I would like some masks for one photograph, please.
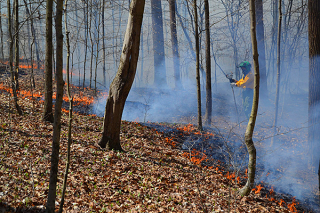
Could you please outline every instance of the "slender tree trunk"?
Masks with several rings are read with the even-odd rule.
[[[86,68],[87,54],[88,38],[88,17],[89,9],[88,2],[84,1],[84,4],[86,4],[86,6],[84,5],[83,7],[85,19],[85,47],[84,60],[84,64],[83,81],[83,90],[85,86],[86,74]]]
[[[53,102],[52,98],[53,94],[52,81],[53,74],[52,73],[52,57],[53,53],[52,32],[52,28],[53,24],[52,19],[53,4],[53,0],[47,0],[46,13],[46,45],[45,66],[45,91],[44,109],[43,120],[46,121],[53,123]]]
[[[265,43],[263,13],[263,1],[261,0],[256,0],[256,11],[257,27],[256,25],[258,47],[259,57],[260,80],[261,84],[260,85],[260,92],[263,98],[267,98],[268,96],[267,84],[266,71],[266,66],[265,47]]]
[[[277,46],[277,72],[276,89],[275,108],[275,114],[273,126],[273,131],[274,135],[276,134],[276,130],[278,117],[279,99],[280,85],[280,77],[281,69],[280,71],[281,65],[281,60],[280,62],[281,56],[281,38],[282,12],[282,0],[279,0],[278,5],[279,5],[278,10],[279,17],[278,24]],[[272,137],[271,142],[271,146],[273,146],[274,141],[274,137]]]
[[[206,124],[209,125],[211,124],[212,110],[212,97],[211,78],[211,63],[210,44],[210,30],[209,11],[209,4],[208,0],[204,0],[205,18],[205,22],[206,42],[206,68],[206,111],[205,116]]]
[[[169,0],[170,18],[171,39],[172,45],[173,60],[174,66],[174,70],[175,88],[179,90],[183,89],[182,88],[182,85],[180,77],[180,61],[178,45],[177,33],[176,16],[175,7],[176,9],[176,0]]]
[[[193,1],[194,11],[194,18],[195,38],[196,48],[195,46],[196,54],[196,75],[197,89],[197,93],[198,111],[198,127],[201,132],[202,130],[202,122],[201,103],[201,96],[200,77],[200,61],[199,54],[200,56],[199,45],[199,39],[198,26],[198,22],[197,5],[197,1],[195,0]]]
[[[92,75],[93,65],[94,49],[94,41],[92,37],[93,30],[92,29],[92,17],[93,13],[92,8],[93,4],[92,6],[92,0],[90,2],[91,5],[90,10],[90,16],[89,31],[91,47],[91,51],[90,64],[90,68],[89,85],[90,90],[92,87]]]
[[[19,80],[18,82],[19,76],[19,4],[18,0],[14,0],[14,4],[15,10],[14,9],[15,31],[14,39],[15,43],[15,69],[14,74],[16,89],[17,94],[19,91]]]
[[[255,4],[255,0],[249,0],[249,5],[251,25],[251,38],[252,42],[253,62],[255,74],[254,77],[254,91],[253,104],[249,120],[245,134],[245,143],[249,154],[248,171],[248,178],[245,186],[239,191],[241,195],[246,196],[250,193],[254,185],[255,174],[256,168],[256,149],[254,145],[252,137],[253,135],[257,114],[258,109],[259,97],[259,83],[260,77],[259,72],[259,68],[258,51],[256,35],[256,23]]]
[[[153,35],[153,40],[154,62],[154,83],[156,87],[167,87],[166,76],[165,53],[164,48],[164,43],[163,24],[162,11],[161,0],[151,0],[152,25],[153,25],[152,29]]]
[[[105,42],[105,23],[104,19],[105,7],[105,0],[102,0],[102,41],[103,45],[102,43],[103,57],[103,83],[105,87],[106,85],[106,59]]]
[[[100,147],[105,148],[108,146],[109,149],[122,150],[120,143],[120,132],[121,118],[125,102],[130,90],[135,76],[139,54],[139,50],[141,29],[145,0],[132,0],[130,6],[130,13],[128,18],[128,22],[125,36],[124,41],[122,53],[120,58],[120,62],[118,71],[115,77],[110,86],[109,93],[107,100],[105,111],[103,127],[103,134],[101,139],[99,143]]]
[[[0,46],[0,50],[1,58],[3,61],[4,57],[4,48],[3,44],[4,44],[3,36],[2,21],[2,17],[0,14],[0,43],[1,41]],[[2,8],[2,0],[0,3],[0,8]]]
[[[143,46],[144,41],[143,38],[144,40],[143,31],[143,25],[141,28],[141,32],[140,47],[141,52],[140,57],[140,63],[141,67],[139,68],[141,68],[139,85],[141,85],[143,82],[143,74],[144,70],[143,72],[144,66],[143,67],[144,63],[144,44]]]
[[[320,98],[320,44],[320,0],[308,0],[308,17],[309,23],[308,22],[309,41],[309,93],[308,120],[309,124],[308,133],[308,139],[311,146],[311,163],[312,169],[316,169],[319,161],[320,145],[320,116],[319,112]]]
[[[19,115],[22,115],[22,111],[18,103],[17,92],[17,81],[14,69],[13,68],[13,47],[14,41],[13,43],[12,25],[11,6],[10,0],[7,0],[8,19],[8,23],[9,43],[9,67],[11,75],[11,85],[13,93],[14,103],[17,111]],[[18,35],[18,32],[17,33]]]
[[[51,162],[50,177],[48,195],[47,200],[46,209],[48,213],[54,213],[55,209],[56,192],[57,178],[59,159],[60,132],[61,128],[61,112],[63,97],[63,88],[64,84],[63,77],[63,43],[62,22],[63,4],[63,0],[56,0],[56,16],[55,20],[56,36],[56,86],[57,90],[56,95],[55,111],[54,115],[53,134],[52,147]]]
[[[66,41],[67,52],[66,65],[67,86],[67,93],[69,101],[69,114],[68,133],[68,137],[67,154],[67,158],[65,171],[63,185],[62,190],[63,188],[61,199],[59,210],[59,213],[62,213],[63,209],[65,194],[67,183],[68,173],[70,165],[70,152],[72,140],[71,134],[72,126],[72,120],[73,102],[73,98],[71,95],[70,88],[69,75],[70,69],[69,71],[70,63],[70,49],[69,34],[67,20],[67,16],[65,12],[64,21],[65,21]],[[67,6],[68,0],[65,0],[65,11],[66,11],[67,11]]]

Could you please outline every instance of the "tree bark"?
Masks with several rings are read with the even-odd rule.
[[[60,131],[61,129],[61,112],[63,97],[63,88],[64,84],[63,77],[63,43],[62,22],[63,4],[63,0],[56,0],[56,16],[55,20],[56,36],[56,86],[57,90],[56,95],[55,111],[54,115],[53,134],[52,146],[51,163],[50,176],[48,196],[46,206],[46,210],[50,213],[54,213],[55,208],[56,192],[57,178],[59,158]]]
[[[108,144],[108,149],[113,149],[122,151],[120,143],[120,132],[121,118],[126,99],[132,86],[136,71],[139,54],[140,37],[145,1],[143,0],[132,0],[130,6],[130,13],[128,18],[128,22],[125,36],[123,44],[122,54],[121,54],[119,67],[116,75],[110,86],[109,93],[107,100],[105,111],[103,127],[103,132],[102,137],[98,144],[101,148],[106,148]]]
[[[198,22],[197,5],[197,1],[195,0],[193,2],[194,9],[194,18],[195,38],[196,48],[195,46],[196,54],[196,75],[197,89],[197,93],[198,111],[198,127],[201,132],[202,130],[202,122],[201,103],[201,97],[200,78],[200,61],[199,54],[200,56],[199,45],[199,39],[198,26]]]
[[[276,133],[276,129],[278,117],[279,98],[280,86],[280,77],[281,69],[280,71],[281,65],[280,67],[281,60],[280,62],[281,56],[281,34],[282,16],[282,0],[279,0],[278,5],[278,12],[279,16],[278,25],[277,46],[277,70],[276,89],[275,110],[275,114],[273,126],[273,130],[274,136]],[[271,146],[273,146],[274,140],[275,135],[271,140]]]
[[[254,77],[254,91],[253,104],[250,117],[246,130],[245,135],[245,143],[249,154],[248,171],[248,178],[245,186],[239,191],[241,195],[246,196],[250,193],[254,185],[255,174],[256,168],[256,150],[252,138],[256,120],[258,108],[259,98],[259,82],[260,78],[259,73],[259,68],[258,51],[256,35],[256,25],[255,4],[255,0],[250,0],[249,5],[251,25],[251,38],[252,42],[253,62],[255,74]]]
[[[171,37],[172,47],[173,60],[174,68],[174,74],[175,84],[175,88],[179,90],[182,89],[182,85],[180,77],[180,62],[178,44],[177,34],[176,15],[175,9],[176,7],[176,1],[174,0],[169,0],[170,20]]]
[[[13,42],[12,25],[11,6],[10,0],[7,0],[8,19],[8,30],[9,36],[8,34],[9,40],[9,67],[11,75],[11,86],[13,94],[14,102],[16,109],[19,115],[22,115],[22,111],[18,103],[17,92],[17,80],[14,69],[13,68]]]
[[[153,35],[153,40],[154,62],[154,83],[156,87],[164,87],[167,85],[166,78],[165,54],[164,47],[163,21],[162,16],[162,11],[161,0],[151,0],[152,25],[153,25],[152,29]]]
[[[14,13],[14,17],[15,25],[14,23],[15,29],[15,33],[14,37],[15,45],[15,72],[14,70],[15,85],[17,93],[18,93],[19,89],[19,80],[18,82],[19,76],[19,4],[18,0],[14,0],[14,8],[15,6]]]
[[[206,55],[205,53],[206,61],[206,107],[205,120],[207,125],[210,125],[211,123],[212,111],[212,97],[211,78],[211,62],[210,43],[210,29],[209,10],[209,4],[208,0],[204,0],[205,17],[205,21],[206,45]]]
[[[65,20],[66,43],[67,52],[66,65],[67,88],[67,93],[69,101],[69,113],[68,134],[68,138],[67,153],[67,157],[65,171],[63,183],[61,199],[59,210],[59,213],[62,213],[63,209],[65,194],[67,183],[68,174],[70,165],[70,154],[72,139],[71,133],[72,129],[72,122],[73,102],[73,97],[71,96],[70,87],[69,77],[70,69],[69,71],[70,63],[70,43],[68,27],[67,17],[67,13],[65,12],[64,20]],[[68,11],[67,10],[68,0],[65,0],[65,11]]]
[[[320,39],[320,1],[316,0],[308,0],[308,16],[309,24],[308,22],[309,42],[309,92],[308,115],[309,126],[308,131],[308,139],[311,146],[311,164],[312,168],[316,168],[319,161],[320,145],[320,123],[319,125],[320,119],[319,109],[320,99]]]
[[[265,43],[263,13],[263,1],[261,0],[256,0],[256,19],[257,23],[256,27],[257,35],[257,41],[259,57],[259,61],[260,79],[260,91],[261,95],[263,98],[267,98],[268,96],[267,83],[266,70],[266,66],[265,47]]]
[[[1,41],[0,46],[1,44],[0,49],[1,58],[3,61],[4,57],[4,48],[3,43],[4,45],[3,36],[2,21],[2,17],[0,14],[0,43]],[[0,3],[0,8],[2,8],[2,0]]]
[[[53,105],[52,101],[53,102],[52,98],[53,94],[52,81],[53,74],[52,73],[52,61],[53,57],[52,56],[53,52],[52,33],[52,25],[53,27],[52,18],[53,4],[53,0],[47,0],[46,13],[46,40],[45,71],[45,92],[44,109],[43,120],[46,121],[53,123],[53,109],[52,111]]]

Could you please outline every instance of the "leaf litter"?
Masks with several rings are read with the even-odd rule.
[[[110,151],[101,149],[97,144],[101,136],[103,119],[93,115],[87,115],[75,113],[73,118],[72,133],[71,161],[64,207],[64,212],[312,212],[306,210],[293,198],[285,198],[276,194],[272,189],[259,184],[248,197],[238,195],[238,189],[246,182],[246,172],[240,173],[236,176],[234,172],[226,171],[223,163],[218,160],[209,159],[205,153],[195,149],[187,151],[182,149],[182,142],[188,137],[200,137],[204,140],[216,137],[212,132],[199,133],[193,125],[171,124],[155,124],[166,126],[174,130],[169,133],[159,131],[152,127],[135,122],[122,121],[121,128],[121,143],[125,152]],[[50,163],[52,130],[52,124],[42,121],[43,100],[41,102],[41,91],[38,87],[32,94],[39,94],[33,97],[23,95],[19,97],[19,102],[24,112],[24,116],[19,116],[13,108],[13,101],[9,94],[10,90],[5,90],[7,83],[1,83],[0,105],[0,210],[7,212],[44,212],[47,197],[50,169]],[[58,176],[56,208],[61,200],[62,185],[66,158],[68,114],[65,109],[62,118],[59,170]],[[85,97],[92,97],[94,90],[73,87],[73,92]],[[23,77],[20,81],[21,91],[30,91],[28,77]],[[42,75],[38,75],[36,80],[40,88]],[[88,98],[84,101],[92,101]]]

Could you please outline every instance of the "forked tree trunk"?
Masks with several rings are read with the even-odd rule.
[[[248,171],[248,178],[245,186],[239,191],[241,195],[246,196],[250,193],[254,185],[255,174],[256,168],[256,150],[252,139],[257,115],[259,99],[259,82],[260,78],[259,73],[259,65],[258,54],[256,34],[256,27],[255,4],[255,0],[250,0],[249,3],[250,14],[251,26],[251,38],[252,42],[253,62],[255,74],[254,77],[254,91],[253,104],[248,124],[246,129],[245,136],[245,143],[249,154]]]
[[[49,188],[46,206],[47,213],[54,213],[55,208],[56,192],[57,178],[59,159],[60,132],[61,128],[61,112],[63,96],[63,88],[64,84],[63,77],[63,43],[62,22],[63,4],[63,0],[56,0],[56,17],[55,21],[56,31],[56,86],[57,90],[56,95],[55,111],[54,115],[53,134],[52,145],[51,164],[50,175]]]
[[[205,18],[205,22],[206,42],[206,55],[205,53],[206,61],[206,107],[205,120],[207,125],[210,125],[211,123],[212,111],[212,97],[211,78],[211,63],[210,44],[210,30],[209,11],[209,4],[208,0],[204,0]]]
[[[53,0],[47,0],[46,9],[46,45],[45,66],[45,91],[44,109],[43,120],[46,121],[53,123],[53,112],[52,110],[53,104],[52,95],[53,97],[52,78],[53,77],[52,70],[53,53],[52,32],[52,25],[53,27],[52,18],[53,4]]]
[[[128,22],[125,36],[123,44],[122,54],[121,54],[119,67],[116,75],[110,86],[109,93],[107,100],[105,111],[103,127],[103,134],[101,139],[99,142],[100,147],[104,148],[108,145],[108,149],[122,150],[120,143],[120,130],[121,120],[122,114],[126,99],[132,86],[133,81],[135,76],[136,70],[139,54],[140,36],[145,2],[144,0],[132,0],[130,6],[130,13],[128,18]]]
[[[196,54],[196,74],[197,90],[197,94],[198,112],[198,127],[201,132],[202,130],[202,122],[201,103],[201,97],[200,78],[200,61],[199,54],[200,56],[199,45],[199,39],[198,26],[198,22],[197,5],[197,1],[195,0],[193,1],[194,11],[194,16],[195,38],[196,48],[195,46]]]

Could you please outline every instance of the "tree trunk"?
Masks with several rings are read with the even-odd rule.
[[[253,62],[255,74],[254,77],[254,91],[253,104],[248,124],[246,129],[245,138],[245,143],[249,154],[248,171],[248,178],[245,186],[239,191],[241,195],[246,196],[250,193],[254,185],[255,174],[256,166],[256,150],[252,138],[256,120],[258,108],[259,98],[259,82],[260,78],[259,73],[259,67],[258,52],[256,34],[256,27],[255,4],[255,0],[250,0],[249,3],[250,14],[251,26],[251,38],[252,42]]]
[[[204,0],[205,18],[205,22],[206,42],[206,56],[205,54],[206,60],[206,107],[205,120],[207,125],[210,125],[211,123],[212,111],[212,97],[211,78],[211,63],[210,44],[210,30],[209,11],[209,5],[208,0]]]
[[[173,60],[174,68],[174,74],[175,84],[175,88],[179,90],[182,89],[182,85],[180,77],[180,62],[178,44],[177,34],[176,15],[175,9],[176,7],[176,1],[174,0],[169,0],[170,20],[171,37],[172,47]]]
[[[86,68],[87,54],[88,38],[88,19],[89,11],[88,13],[89,8],[88,3],[89,2],[83,1],[86,6],[84,5],[83,7],[85,19],[85,45],[84,60],[84,64],[83,81],[83,90],[85,86],[86,74]]]
[[[19,4],[18,0],[14,0],[14,7],[15,7],[14,11],[15,29],[14,42],[15,40],[15,69],[14,73],[16,89],[16,90],[18,94],[19,88],[19,80],[18,82],[19,76]]]
[[[48,196],[47,200],[46,209],[48,213],[54,213],[55,208],[56,192],[57,178],[59,158],[60,131],[61,129],[61,112],[63,97],[63,88],[64,84],[63,77],[63,43],[62,22],[63,4],[63,0],[56,0],[56,16],[55,20],[56,36],[56,86],[57,90],[56,95],[55,111],[54,115],[53,134],[52,146],[51,163],[50,176]]]
[[[103,85],[106,86],[106,61],[105,44],[105,24],[104,20],[105,6],[105,0],[102,0],[102,41],[103,45],[102,43],[103,57]]]
[[[130,6],[130,13],[128,18],[128,22],[125,36],[124,40],[122,53],[120,58],[120,62],[117,74],[116,75],[110,86],[109,93],[107,100],[105,111],[103,129],[103,134],[101,139],[99,142],[100,147],[104,148],[108,145],[108,149],[122,150],[120,143],[120,132],[121,118],[126,99],[128,95],[132,85],[135,76],[137,64],[139,53],[140,37],[143,14],[145,2],[144,0],[132,0]]]
[[[53,113],[52,109],[53,105],[52,100],[53,93],[52,82],[52,76],[53,78],[52,71],[52,61],[53,57],[52,56],[53,52],[52,33],[52,25],[53,27],[52,18],[53,4],[53,0],[47,0],[46,13],[46,46],[45,67],[45,94],[44,107],[44,111],[43,120],[46,121],[53,123]]]
[[[164,87],[167,85],[166,78],[165,54],[164,49],[164,43],[163,24],[162,13],[161,0],[151,0],[152,25],[153,25],[152,29],[153,35],[153,40],[154,62],[154,83],[156,87],[161,88],[159,87]]]
[[[70,87],[69,77],[70,57],[70,49],[69,34],[67,20],[67,13],[65,12],[64,20],[65,22],[66,42],[67,53],[66,64],[66,68],[67,88],[67,93],[69,101],[69,114],[68,133],[68,138],[67,153],[67,157],[65,171],[63,183],[61,199],[59,210],[59,213],[62,213],[63,209],[65,194],[67,183],[68,173],[70,165],[70,152],[72,140],[71,134],[72,126],[72,121],[73,101],[73,97],[71,96]],[[65,11],[67,11],[67,6],[68,0],[65,0]]]
[[[2,17],[0,14],[0,43],[1,41],[0,46],[1,44],[0,49],[1,58],[3,61],[4,57],[4,48],[3,43],[4,45],[3,36],[2,21]],[[0,3],[0,8],[2,8],[2,0]]]
[[[312,168],[316,168],[319,161],[320,145],[320,123],[319,125],[320,117],[319,111],[320,97],[320,56],[320,18],[320,0],[308,0],[308,16],[309,24],[308,22],[309,42],[309,93],[308,120],[309,124],[308,133],[308,139],[311,146],[311,162]]]
[[[199,45],[199,39],[198,26],[198,22],[197,5],[197,1],[195,0],[193,1],[194,7],[194,18],[195,38],[196,48],[195,46],[196,52],[196,75],[197,89],[197,93],[198,111],[198,127],[201,132],[202,130],[202,124],[201,101],[201,97],[200,78],[200,61],[199,54],[200,56]]]
[[[280,84],[280,71],[281,65],[280,67],[281,60],[280,62],[281,56],[281,34],[282,16],[282,0],[279,0],[278,5],[278,12],[279,16],[278,25],[277,45],[277,70],[276,89],[275,110],[275,114],[273,126],[273,131],[274,137],[272,137],[271,142],[271,146],[273,146],[275,134],[276,134],[276,129],[278,117],[279,100]]]
[[[263,10],[263,1],[261,0],[256,0],[256,15],[257,27],[256,25],[257,37],[258,47],[259,59],[260,79],[260,92],[263,98],[267,98],[268,96],[267,84],[266,71],[266,66],[265,47],[264,27]]]
[[[16,109],[19,115],[22,115],[22,111],[18,103],[17,92],[17,80],[14,69],[13,68],[13,42],[12,25],[11,6],[10,0],[7,0],[8,19],[8,30],[9,36],[8,34],[9,40],[9,67],[11,75],[11,85],[13,94],[14,102]]]

